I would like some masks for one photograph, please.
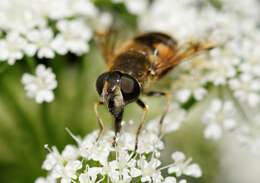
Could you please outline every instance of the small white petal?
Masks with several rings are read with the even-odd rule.
[[[189,175],[187,176],[192,176],[196,178],[197,178],[202,176],[202,172],[198,164],[192,164],[186,168],[184,172],[184,174]]]
[[[190,98],[191,94],[191,91],[188,89],[182,89],[178,91],[176,95],[177,95],[177,97],[180,101],[180,102],[184,103],[188,101],[187,100]]]
[[[180,152],[174,152],[171,156],[172,159],[177,162],[182,161],[184,161],[185,157],[184,153]]]
[[[234,130],[234,128],[235,128],[237,124],[235,120],[231,118],[227,118],[229,119],[225,119],[223,122],[223,127],[227,130]]]
[[[176,178],[174,177],[166,177],[164,181],[164,183],[176,183]]]
[[[204,136],[207,138],[215,140],[219,139],[222,135],[222,131],[221,127],[217,124],[215,123],[211,123],[213,124],[209,124],[205,129],[204,132]]]
[[[187,183],[187,180],[183,179],[182,179],[178,182],[181,183]]]

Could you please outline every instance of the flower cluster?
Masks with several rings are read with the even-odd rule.
[[[216,1],[192,0],[178,0],[174,1],[168,0],[162,0],[153,2],[149,11],[142,14],[139,20],[139,27],[143,30],[156,30],[168,33],[174,37],[180,45],[190,42],[200,42],[214,45],[216,47],[205,54],[201,54],[190,61],[182,64],[172,73],[172,91],[180,103],[185,104],[191,101],[200,101],[203,99],[216,88],[221,88],[217,90],[226,90],[227,96],[212,101],[211,107],[205,110],[205,114],[202,118],[203,123],[207,126],[204,133],[205,137],[217,139],[222,135],[221,125],[225,129],[242,128],[251,129],[258,126],[254,117],[260,111],[254,110],[260,107],[260,54],[260,31],[259,27],[260,5],[258,0],[240,1],[233,0],[229,1],[220,0]],[[246,118],[243,123],[238,123],[232,112],[230,114],[228,108],[226,111],[226,104],[234,111],[238,107],[242,118]],[[259,139],[252,136],[252,133],[243,133],[248,134],[247,143],[252,144]],[[255,111],[255,113],[250,113],[251,118],[243,116],[250,111]],[[234,104],[229,106],[231,99]],[[251,143],[249,139],[254,139]]]
[[[186,114],[187,112],[183,109],[181,107],[176,101],[169,106],[169,108],[168,112],[164,119],[162,128],[160,133],[160,129],[158,127],[158,122],[160,119],[158,118],[149,122],[148,126],[147,124],[147,129],[158,135],[160,134],[164,135],[175,131],[179,130],[185,121],[186,119]]]
[[[108,26],[111,21],[111,15],[107,13],[100,13],[98,10],[90,0],[54,0],[56,1],[48,0],[2,0],[0,3],[0,32],[4,32],[0,36],[0,61],[8,61],[9,64],[14,64],[16,60],[22,59],[24,55],[32,56],[36,56],[39,58],[44,58],[53,59],[56,53],[63,55],[69,52],[79,55],[88,52],[89,48],[88,43],[92,36],[92,27],[95,21],[95,26]]]
[[[27,96],[30,98],[35,98],[35,99],[37,103],[41,103],[45,101],[47,102],[51,102],[54,98],[54,95],[53,90],[57,87],[57,83],[55,74],[52,72],[51,68],[46,68],[44,65],[40,64],[39,64],[36,69],[36,74],[35,76],[31,74],[25,73],[22,78],[22,83],[26,86],[24,87],[27,92]]]
[[[212,100],[207,112],[202,116],[202,120],[206,125],[207,126],[204,132],[204,136],[207,138],[215,139],[219,139],[221,137],[222,133],[222,128],[229,131],[233,130],[236,126],[236,120],[234,119],[235,113],[235,108],[232,102],[230,101],[224,101],[224,102],[219,99],[215,99],[213,100]]]
[[[82,183],[93,182],[130,182],[134,180],[144,182],[154,182],[158,183],[162,182],[167,183],[185,182],[187,181],[180,176],[184,175],[197,178],[202,175],[199,165],[195,163],[191,163],[192,159],[190,158],[186,159],[185,155],[181,152],[174,152],[172,155],[172,161],[169,165],[163,166],[161,165],[160,156],[160,151],[164,149],[164,144],[158,136],[158,135],[146,128],[141,134],[139,140],[138,148],[136,152],[134,151],[135,143],[135,133],[127,132],[124,128],[118,139],[117,146],[113,148],[112,141],[115,132],[109,131],[104,134],[100,140],[96,141],[98,135],[98,131],[94,131],[82,139],[74,135],[68,130],[71,135],[77,143],[77,146],[71,145],[67,145],[60,154],[55,146],[50,149],[46,144],[46,148],[50,151],[41,167],[49,172],[46,178],[41,177],[36,180],[36,183],[59,182],[63,183],[78,182]],[[166,169],[168,170],[168,175],[166,176],[161,173]]]
[[[138,0],[112,0],[113,3],[122,3],[122,1],[125,5],[128,11],[133,14],[139,15],[143,13],[148,9],[149,1],[147,0],[140,0],[142,1]]]

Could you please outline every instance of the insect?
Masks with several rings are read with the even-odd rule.
[[[145,118],[149,107],[139,98],[141,94],[149,96],[163,96],[168,98],[168,101],[163,111],[160,121],[160,130],[162,129],[163,121],[168,109],[172,96],[170,93],[159,91],[150,91],[149,88],[177,65],[183,61],[195,55],[200,52],[212,49],[212,46],[207,44],[203,44],[199,42],[193,43],[187,43],[181,46],[179,46],[177,41],[168,35],[160,32],[152,32],[139,35],[128,41],[118,46],[113,46],[110,41],[111,31],[107,30],[104,31],[96,32],[96,40],[101,47],[106,64],[106,71],[99,76],[96,82],[96,88],[101,100],[95,103],[94,108],[100,129],[97,141],[104,131],[104,125],[98,113],[98,105],[105,105],[114,118],[115,134],[113,141],[113,145],[116,146],[116,138],[121,129],[121,123],[125,105],[135,102],[143,109],[144,113],[136,134],[135,151],[138,147],[138,137],[144,124]]]

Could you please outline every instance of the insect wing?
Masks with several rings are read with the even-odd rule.
[[[159,53],[159,54],[163,55],[160,57],[162,58],[161,61],[154,65],[155,67],[155,71],[159,76],[164,73],[166,71],[171,69],[182,62],[195,56],[199,53],[205,51],[211,50],[214,47],[210,44],[198,42],[188,42],[190,43],[185,43],[185,44],[177,48],[175,52],[173,54],[171,51],[164,47],[159,45],[157,49]]]
[[[120,28],[114,27],[112,29],[112,27],[108,29],[99,30],[95,31],[95,39],[96,43],[100,46],[105,62],[108,65],[112,64],[110,62],[114,59],[112,59],[117,53],[119,51],[123,44],[127,42],[131,36],[132,32],[130,30],[124,31],[120,31],[119,32]],[[123,30],[122,27],[121,30]]]

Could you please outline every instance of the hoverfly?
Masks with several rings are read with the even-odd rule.
[[[160,32],[152,32],[139,35],[128,41],[120,45],[115,47],[109,42],[111,34],[111,30],[106,30],[104,31],[96,32],[96,41],[101,47],[106,64],[106,71],[97,78],[96,85],[96,89],[101,99],[100,101],[95,103],[94,108],[100,129],[97,140],[100,138],[104,130],[104,126],[97,109],[98,105],[105,105],[114,118],[115,134],[113,141],[113,146],[116,146],[116,138],[121,129],[121,123],[125,105],[135,102],[143,109],[144,113],[137,131],[136,135],[135,150],[137,150],[138,144],[138,137],[144,124],[144,121],[149,107],[138,97],[142,94],[149,96],[163,96],[168,98],[168,101],[164,109],[159,123],[160,125],[160,131],[162,128],[163,120],[167,112],[172,96],[170,93],[159,91],[149,91],[150,86],[163,77],[167,73],[184,60],[190,58],[200,52],[212,49],[212,45],[203,44],[199,42],[189,43],[179,46],[177,41],[168,35]]]

